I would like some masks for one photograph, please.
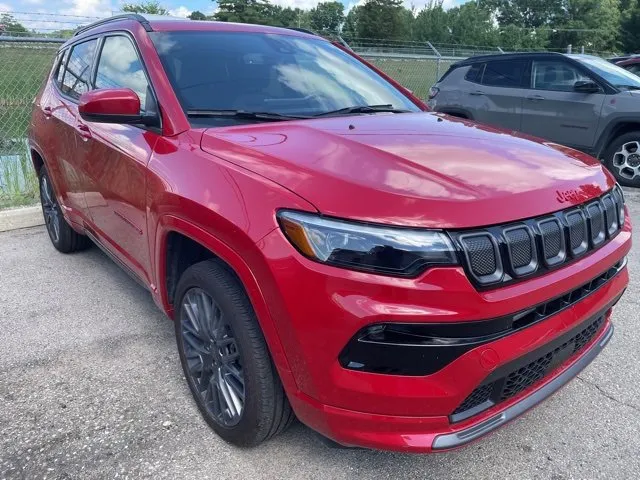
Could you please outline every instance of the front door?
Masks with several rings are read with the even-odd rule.
[[[578,81],[594,81],[576,66],[562,59],[534,59],[532,63],[530,83],[530,87],[524,95],[522,125],[522,131],[557,143],[576,148],[588,149],[593,146],[603,104],[606,97],[605,92],[591,93],[574,92],[574,84]]]
[[[147,168],[155,143],[159,137],[157,133],[132,125],[84,122],[90,136],[87,169],[90,184],[85,194],[95,234],[114,255],[125,262],[148,286],[151,282],[151,276],[146,211],[146,176]],[[130,88],[138,94],[144,110],[148,98],[153,100],[146,75],[131,38],[123,34],[106,37],[97,61],[95,87],[99,89],[110,88]]]

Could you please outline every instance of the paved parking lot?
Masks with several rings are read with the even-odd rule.
[[[636,247],[629,260],[633,282],[615,311],[616,334],[601,356],[574,381],[542,405],[492,435],[456,452],[426,456],[396,454],[362,450],[335,450],[321,445],[311,431],[299,424],[259,448],[244,451],[225,444],[201,420],[182,377],[171,323],[159,312],[148,295],[96,248],[70,257],[55,253],[42,227],[0,233],[0,478],[254,478],[338,479],[343,478],[474,478],[501,479],[638,478],[640,474],[640,369],[639,286],[633,273],[640,271],[640,256]],[[640,193],[626,192],[634,224],[640,226]]]

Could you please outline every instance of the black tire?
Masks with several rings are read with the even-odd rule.
[[[39,185],[41,204],[46,227],[53,246],[59,251],[63,253],[70,253],[86,249],[91,246],[91,242],[89,238],[76,232],[67,222],[64,217],[52,184],[45,166],[42,166],[39,177]]]
[[[222,264],[214,260],[207,260],[189,267],[180,278],[176,290],[175,317],[175,330],[180,359],[190,390],[203,417],[218,435],[228,442],[241,447],[254,446],[281,432],[291,424],[295,417],[273,364],[264,338],[249,300],[241,284]],[[242,396],[243,403],[240,414],[232,418],[229,412],[231,408],[224,409],[218,406],[224,402],[223,393],[229,398],[230,386],[237,394],[234,398]],[[191,320],[197,312],[203,313],[204,322]],[[228,372],[234,371],[233,375],[219,373],[230,365]],[[225,378],[226,386],[221,386],[220,377]],[[238,371],[242,373],[242,382],[238,381]],[[225,353],[218,354],[219,349],[225,349]],[[193,342],[198,344],[199,348],[194,348]]]
[[[640,131],[634,131],[619,136],[613,140],[606,150],[604,156],[605,164],[620,184],[633,187],[640,187]]]

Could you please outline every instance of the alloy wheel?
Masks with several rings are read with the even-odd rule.
[[[632,141],[623,144],[618,151],[614,153],[613,158],[612,165],[618,170],[619,176],[627,179],[632,180],[640,176],[640,141]]]
[[[48,231],[54,243],[58,242],[60,238],[61,214],[60,208],[52,189],[49,178],[44,174],[41,181],[41,199],[45,223]]]
[[[244,373],[238,348],[231,327],[224,313],[210,295],[200,288],[191,288],[184,296],[180,312],[181,334],[190,380],[195,386],[204,404],[217,423],[225,427],[232,427],[240,421],[244,409],[245,395]]]

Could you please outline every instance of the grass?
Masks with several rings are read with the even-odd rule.
[[[0,149],[0,209],[4,208],[35,204],[38,200],[38,182],[25,145],[23,142],[17,142],[20,148]]]

